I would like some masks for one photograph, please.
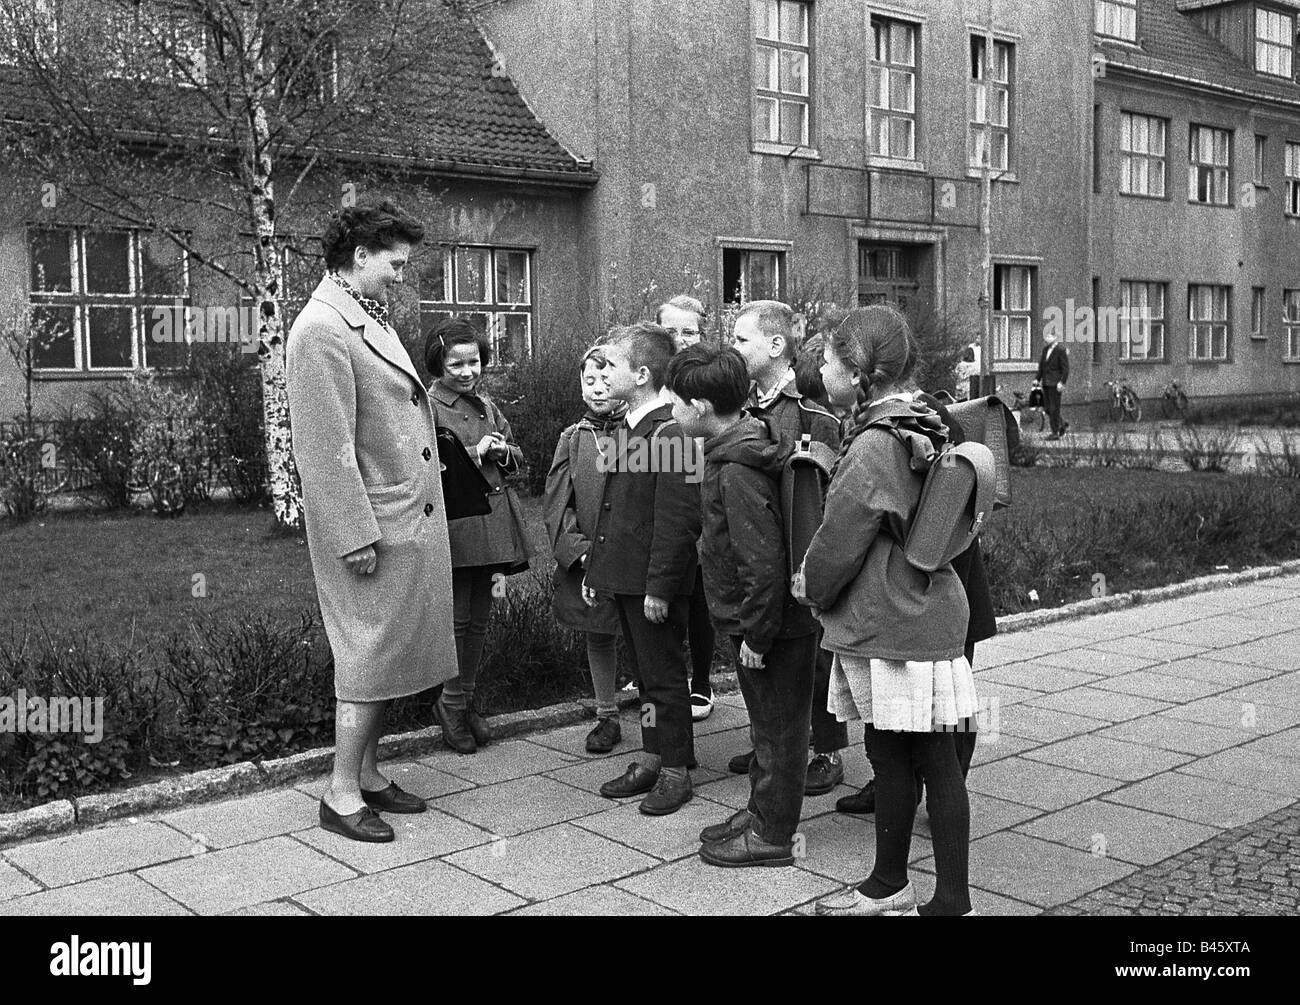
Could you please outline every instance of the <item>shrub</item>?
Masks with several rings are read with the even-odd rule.
[[[134,465],[133,480],[147,485],[154,501],[154,511],[161,516],[177,516],[188,502],[205,499],[210,496],[214,473],[208,430],[204,425],[198,393],[160,381],[151,371],[137,371],[128,382],[125,393],[136,419],[132,448]]]
[[[205,431],[205,439],[211,454],[209,463],[230,491],[235,501],[242,504],[257,503],[265,499],[270,486],[265,447],[262,384],[260,373],[243,352],[212,344],[192,354],[183,377],[185,384],[197,397],[199,419]]]
[[[302,614],[297,624],[286,623],[258,614],[244,623],[196,622],[188,635],[174,635],[163,644],[163,665],[159,671],[177,700],[178,743],[189,760],[209,767],[284,755],[333,741],[335,702],[332,661],[317,614]]]
[[[1260,438],[1254,452],[1255,465],[1259,473],[1268,477],[1300,479],[1300,437],[1294,437],[1282,432],[1278,449],[1275,450],[1267,439]]]
[[[1159,429],[1148,429],[1139,442],[1135,437],[1131,441],[1132,447],[1119,457],[1119,465],[1125,469],[1136,470],[1157,470],[1166,456],[1161,442]]]
[[[28,520],[45,510],[47,497],[42,485],[40,471],[45,440],[23,422],[0,430],[0,503],[8,514],[18,520]]]
[[[91,483],[76,491],[84,499],[112,509],[122,509],[130,506],[133,496],[134,446],[137,440],[136,415],[128,396],[115,392],[93,391],[90,395],[90,415],[77,418],[69,408],[60,424],[62,446],[72,457],[77,467],[89,472],[92,477]]]
[[[1013,466],[1026,467],[1033,467],[1038,464],[1043,452],[1041,448],[1034,444],[1028,437],[1022,436],[1014,449],[1010,450],[1009,457],[1010,462]]]
[[[1177,440],[1182,458],[1192,471],[1226,471],[1238,444],[1238,434],[1227,428],[1186,426],[1177,430]]]

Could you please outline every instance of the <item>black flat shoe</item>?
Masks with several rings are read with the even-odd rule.
[[[403,814],[423,813],[428,809],[424,799],[407,792],[391,781],[386,788],[373,792],[361,790],[362,798],[371,809],[378,811]]]
[[[490,743],[493,738],[493,733],[491,727],[485,718],[470,704],[466,707],[464,721],[477,746],[484,746]]]
[[[625,774],[602,785],[599,790],[601,795],[607,798],[623,798],[647,793],[653,789],[659,776],[659,772],[647,769],[634,761],[628,768]]]
[[[434,717],[441,729],[444,744],[459,754],[474,754],[477,750],[477,743],[467,723],[465,710],[449,708],[440,695],[433,708]]]
[[[392,842],[396,835],[391,827],[379,817],[377,813],[367,805],[355,813],[344,816],[335,811],[322,799],[320,804],[319,815],[320,824],[323,829],[356,841],[374,843]]]

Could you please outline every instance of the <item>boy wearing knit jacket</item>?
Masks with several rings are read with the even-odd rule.
[[[739,667],[738,675],[750,717],[755,753],[749,768],[751,795],[747,808],[702,832],[700,856],[706,863],[726,867],[793,865],[793,842],[802,806],[816,647],[816,622],[791,597],[779,503],[779,476],[792,445],[772,438],[764,422],[742,411],[750,387],[743,358],[734,350],[701,344],[679,353],[668,367],[667,384],[673,398],[673,416],[686,435],[704,437],[705,466],[701,494],[703,521],[700,548],[706,594],[716,628],[730,636]]]

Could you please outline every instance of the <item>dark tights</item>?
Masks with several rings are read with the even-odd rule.
[[[908,881],[907,868],[917,800],[917,773],[924,776],[937,876],[934,898],[919,909],[921,914],[960,915],[971,910],[968,883],[969,834],[969,800],[953,734],[942,732],[919,733],[878,730],[868,723],[865,740],[876,781],[875,821],[877,858],[871,876],[859,889],[868,897],[883,898],[903,888]]]
[[[702,570],[697,569],[696,578],[690,601],[688,627],[688,639],[692,669],[690,691],[708,696],[712,694],[710,676],[716,641],[715,631],[711,619],[704,590]]]

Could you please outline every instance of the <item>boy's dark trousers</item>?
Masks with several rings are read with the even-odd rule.
[[[731,641],[737,660],[739,681],[749,715],[755,754],[750,766],[751,797],[747,808],[753,817],[752,829],[763,842],[782,845],[791,843],[799,822],[806,779],[810,713],[814,686],[817,634],[796,638],[775,640],[763,659],[762,669],[748,669],[738,663],[742,636],[732,636]]]
[[[694,758],[691,708],[689,696],[689,675],[683,649],[687,634],[689,617],[689,596],[678,596],[670,599],[667,619],[660,625],[647,620],[644,613],[645,595],[614,594],[625,640],[634,653],[642,704],[642,740],[645,753],[660,755],[664,767],[686,767]]]
[[[1050,385],[1044,384],[1042,388],[1044,405],[1044,409],[1048,415],[1051,432],[1057,435],[1061,434],[1063,424],[1060,412],[1062,393],[1054,384]]]
[[[811,713],[811,727],[814,753],[819,754],[828,754],[847,748],[850,744],[847,723],[841,722],[827,710],[829,685],[833,658],[832,654],[818,646],[816,656],[813,698]]]

